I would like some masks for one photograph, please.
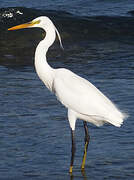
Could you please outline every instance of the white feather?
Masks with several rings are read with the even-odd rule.
[[[45,39],[40,42],[36,49],[35,56],[35,67],[38,75],[50,91],[53,91],[56,95],[60,102],[68,108],[68,117],[70,125],[73,131],[75,128],[75,123],[78,118],[92,123],[98,126],[102,125],[105,123],[110,123],[115,126],[120,127],[124,120],[127,116],[120,111],[105,95],[98,90],[95,86],[85,79],[75,74],[69,70],[62,68],[58,69],[54,69],[47,64],[46,55],[48,48],[54,43],[56,36],[56,32],[60,42],[61,47],[63,47],[62,44],[60,35],[58,31],[52,22],[48,17],[38,17],[31,22],[26,24],[21,25],[8,29],[11,30],[18,29],[28,27],[37,27],[42,28],[46,31],[46,35]]]
[[[74,113],[76,118],[80,118],[87,121],[92,123],[98,126],[102,125],[104,123],[110,123],[118,127],[123,123],[123,119],[125,118],[125,115],[119,111],[115,105],[103,94],[92,84],[90,82],[83,78],[66,69],[57,69],[55,75],[54,82],[54,86],[55,93],[58,98],[61,102],[63,104],[69,109],[73,110]]]

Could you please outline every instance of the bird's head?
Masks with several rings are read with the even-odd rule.
[[[49,30],[50,27],[54,28],[56,33],[57,33],[60,43],[61,48],[63,48],[60,35],[58,31],[52,22],[49,18],[45,16],[40,16],[42,17],[37,17],[37,18],[27,23],[26,23],[12,27],[8,29],[9,31],[14,30],[22,29],[27,28],[33,28],[37,27],[42,28],[45,30]]]
[[[15,30],[27,28],[34,28],[35,27],[44,28],[44,29],[48,27],[52,24],[52,22],[49,18],[45,16],[40,16],[42,17],[39,17],[27,23],[26,23],[12,27],[7,30]]]

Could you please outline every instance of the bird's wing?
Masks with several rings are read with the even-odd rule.
[[[81,77],[66,69],[58,69],[54,79],[53,86],[54,91],[57,97],[61,102],[63,104],[68,108],[73,110],[78,113],[88,116],[97,116],[104,117],[104,119],[112,119],[116,117],[122,119],[123,117],[122,113],[118,110],[112,102],[95,87],[95,86],[85,79]]]

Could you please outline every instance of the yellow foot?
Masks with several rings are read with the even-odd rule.
[[[81,168],[82,172],[83,171],[85,170],[85,166],[82,165]]]
[[[73,166],[70,166],[69,172],[72,173]]]

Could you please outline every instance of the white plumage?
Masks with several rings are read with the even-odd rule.
[[[55,74],[54,83],[53,81],[54,91],[55,93],[58,98],[61,102],[63,104],[73,113],[75,117],[73,120],[69,119],[70,125],[73,130],[75,127],[71,125],[73,124],[74,126],[74,122],[71,122],[79,118],[92,123],[98,126],[99,126],[106,122],[110,123],[118,127],[123,123],[123,120],[125,116],[121,113],[109,99],[105,96],[92,84],[88,81],[75,74],[68,70],[64,69],[59,69]]]
[[[45,58],[48,49],[53,43],[55,39],[56,34],[55,27],[51,21],[46,17],[40,17],[36,19],[35,20],[35,21],[40,20],[41,24],[34,25],[42,28],[46,31],[46,35],[45,39],[41,41],[36,50],[35,57],[35,64],[36,70],[40,78],[50,90],[54,92],[61,103],[67,107],[69,111],[69,119],[70,125],[73,130],[75,129],[75,122],[77,118],[79,118],[92,123],[98,126],[102,125],[104,123],[110,123],[118,127],[122,124],[125,117],[125,115],[117,109],[117,107],[103,94],[92,84],[88,81],[86,79],[82,78],[69,70],[63,68],[55,69],[51,68],[48,64]]]
[[[78,118],[83,120],[94,124],[98,126],[102,125],[105,123],[110,123],[115,126],[120,127],[124,120],[126,115],[121,112],[107,97],[98,90],[95,86],[85,79],[77,75],[69,70],[62,68],[54,69],[47,63],[46,56],[48,49],[54,42],[57,34],[60,41],[60,45],[62,46],[60,35],[51,20],[47,17],[39,17],[28,23],[11,28],[8,30],[13,30],[17,29],[26,28],[36,27],[43,28],[46,32],[46,37],[39,44],[36,49],[35,56],[35,65],[36,71],[39,77],[50,91],[54,93],[62,104],[68,109],[68,117],[70,125],[72,132],[72,155],[70,168],[70,172],[72,172],[73,163],[74,155],[74,142],[73,138],[74,136],[73,132],[75,129],[75,123]],[[84,157],[83,158],[82,168],[84,168],[87,148],[88,146],[89,138],[86,126],[86,124],[84,124],[86,136]]]

